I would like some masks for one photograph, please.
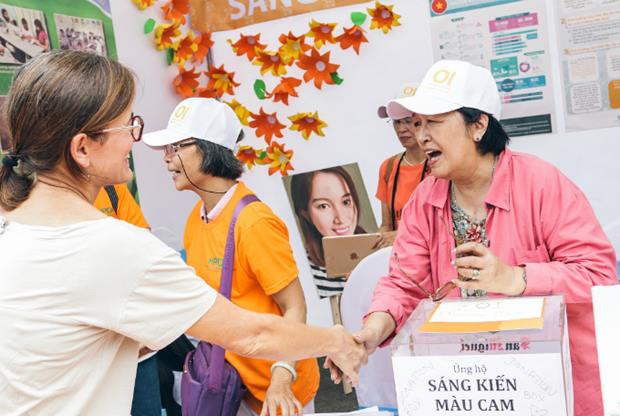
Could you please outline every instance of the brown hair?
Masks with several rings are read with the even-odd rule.
[[[350,191],[353,201],[359,212],[359,198],[353,181],[349,173],[341,166],[338,166],[295,175],[291,179],[291,199],[292,197],[295,212],[298,217],[309,258],[315,265],[324,267],[325,263],[322,242],[322,236],[315,226],[310,220],[308,215],[313,179],[317,173],[330,173],[341,177],[345,182]],[[354,234],[362,234],[366,232],[362,227],[356,224]]]
[[[39,55],[20,68],[16,75],[8,95],[3,112],[11,138],[11,154],[21,164],[15,170],[8,163],[0,168],[0,206],[10,211],[27,199],[36,180],[36,174],[49,172],[55,169],[62,160],[71,174],[80,181],[87,176],[71,157],[70,150],[71,139],[78,133],[89,133],[90,138],[97,139],[102,135],[92,134],[105,128],[131,105],[135,89],[135,81],[133,73],[121,64],[95,54],[76,51],[54,51]]]

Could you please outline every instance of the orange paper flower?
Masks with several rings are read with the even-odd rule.
[[[232,102],[226,102],[233,110],[237,116],[240,121],[242,125],[248,126],[250,124],[249,123],[248,119],[251,114],[249,110],[235,99],[234,98]]]
[[[164,14],[165,19],[182,24],[186,23],[186,16],[190,10],[189,4],[189,0],[169,0],[164,6],[160,7]]]
[[[173,58],[173,62],[177,63],[178,65],[183,66],[186,60],[190,58],[194,54],[198,48],[195,41],[194,35],[190,30],[186,36],[179,41],[175,45],[175,53]]]
[[[252,61],[257,55],[258,51],[262,51],[266,49],[266,45],[259,43],[260,34],[246,36],[240,33],[240,37],[238,41],[234,43],[230,39],[229,42],[233,50],[237,56],[241,56],[246,55],[249,61]]]
[[[380,3],[376,0],[374,9],[371,8],[367,9],[369,14],[372,18],[370,28],[371,30],[376,29],[381,29],[384,33],[388,33],[392,28],[396,26],[401,26],[398,20],[401,16],[393,12],[392,10],[394,6],[392,5],[388,6]]]
[[[153,5],[155,2],[155,0],[132,0],[135,5],[140,9],[138,10],[144,10],[149,7]]]
[[[180,36],[181,34],[178,23],[174,23],[172,24],[162,24],[157,26],[154,31],[155,43],[158,50],[162,50],[168,48],[174,47],[174,42],[173,38]]]
[[[213,45],[213,41],[211,39],[211,32],[203,33],[196,39],[196,44],[197,48],[193,56],[193,62],[202,63],[205,59],[210,49]]]
[[[271,72],[275,76],[279,76],[283,75],[287,73],[286,65],[279,54],[275,52],[267,51],[257,51],[257,56],[253,63],[254,65],[261,66],[260,73],[263,75],[268,72]]]
[[[263,152],[256,149],[251,146],[240,146],[237,152],[236,156],[238,160],[239,160],[250,169],[255,165],[259,158],[259,154]]]
[[[195,72],[194,67],[190,70],[186,70],[179,66],[179,74],[174,78],[173,84],[176,88],[176,90],[179,94],[185,98],[194,96],[196,88],[199,86],[199,81],[196,80],[200,76],[200,72]]]
[[[318,112],[313,113],[298,113],[294,115],[289,117],[292,123],[290,129],[294,131],[299,131],[304,139],[308,140],[311,134],[314,133],[320,136],[324,136],[322,129],[328,125],[318,117]]]
[[[268,98],[273,98],[273,102],[282,102],[286,105],[289,105],[288,100],[289,96],[298,97],[297,90],[295,89],[301,85],[302,81],[296,78],[292,77],[283,77],[280,82],[273,90],[268,96]]]
[[[319,49],[326,43],[335,43],[335,40],[333,36],[333,31],[336,25],[335,23],[328,23],[328,24],[317,22],[314,19],[309,23],[310,27],[310,31],[306,35],[306,36],[314,38],[314,46]]]
[[[281,138],[283,137],[281,130],[286,127],[285,125],[280,123],[275,112],[271,114],[265,113],[261,106],[259,114],[251,114],[252,121],[249,124],[249,126],[256,129],[255,132],[257,137],[262,137],[263,135],[265,140],[269,145],[273,136]]]
[[[204,74],[209,77],[209,81],[206,89],[213,89],[217,91],[217,97],[221,97],[225,93],[232,95],[234,94],[234,87],[241,85],[234,81],[235,72],[227,72],[224,68],[223,64],[218,68],[212,65],[209,66],[209,71]]]
[[[305,35],[295,36],[289,31],[289,35],[282,34],[279,36],[279,40],[282,45],[279,49],[279,53],[283,61],[288,65],[292,65],[292,63],[308,50],[312,47],[305,43]]]
[[[305,55],[301,56],[299,62],[296,64],[305,71],[303,78],[305,82],[309,82],[310,80],[314,80],[314,85],[319,89],[321,89],[323,83],[330,84],[334,84],[331,73],[338,71],[339,65],[330,63],[329,60],[330,52],[326,52],[323,56],[317,50],[313,48],[310,55]]]
[[[347,49],[352,46],[356,53],[359,54],[359,49],[362,43],[367,43],[368,41],[364,34],[364,30],[359,26],[355,25],[350,28],[345,28],[343,33],[336,38],[340,45],[342,49]]]
[[[217,90],[213,88],[205,87],[203,88],[198,88],[196,91],[195,96],[205,98],[217,98],[221,97],[222,94]]]
[[[288,176],[288,171],[294,169],[290,161],[292,158],[294,153],[293,150],[286,150],[284,145],[278,143],[274,141],[266,150],[268,158],[272,161],[271,162],[268,170],[269,176],[279,171],[282,176]]]

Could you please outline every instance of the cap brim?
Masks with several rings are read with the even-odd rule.
[[[452,111],[462,107],[462,105],[432,97],[427,96],[415,95],[415,96],[392,100],[387,105],[387,113],[391,118],[396,119],[406,117],[412,113],[415,113],[423,115],[433,115],[440,114]]]
[[[384,119],[389,117],[386,106],[380,106],[379,108],[378,106],[377,113],[378,117]]]
[[[178,130],[169,129],[166,129],[143,134],[142,140],[145,144],[151,147],[158,148],[192,137],[186,133]]]

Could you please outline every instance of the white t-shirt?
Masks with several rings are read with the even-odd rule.
[[[184,332],[212,307],[217,295],[176,253],[145,230],[112,218],[83,222],[61,227],[30,226],[7,221],[0,216],[0,415],[36,414],[49,415],[129,415],[139,347],[145,345],[154,350],[163,348]]]

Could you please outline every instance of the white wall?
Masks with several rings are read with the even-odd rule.
[[[236,31],[215,33],[214,60],[218,65],[224,63],[227,70],[236,72],[236,80],[243,84],[235,97],[253,112],[263,105],[266,111],[277,111],[282,123],[295,112],[319,110],[319,116],[328,123],[325,138],[313,138],[307,143],[295,131],[285,135],[284,143],[297,151],[292,164],[298,172],[351,162],[359,163],[378,221],[380,209],[373,197],[377,183],[379,162],[400,149],[390,125],[376,117],[376,107],[390,99],[404,82],[420,80],[432,61],[430,23],[427,0],[391,0],[403,24],[387,35],[377,30],[366,33],[371,43],[362,45],[361,56],[332,46],[332,61],[341,64],[339,73],[344,82],[341,86],[324,86],[322,92],[306,85],[300,88],[300,98],[292,98],[289,110],[268,101],[259,102],[251,89],[255,78],[263,78],[271,89],[277,82],[269,75],[261,77],[256,66],[250,65],[246,58],[234,56],[226,40],[238,38],[238,33],[251,34],[262,32],[261,41],[277,48],[277,35],[291,30],[296,34],[307,32],[310,19],[350,26],[349,13],[369,7],[372,3],[299,16],[249,27]],[[557,103],[557,134],[514,138],[511,147],[516,150],[533,153],[555,164],[584,190],[595,210],[601,223],[606,224],[620,217],[620,194],[617,183],[620,176],[620,166],[615,159],[620,150],[620,128],[592,130],[574,133],[564,133],[560,83],[554,29],[550,30],[552,55],[555,65],[553,79]],[[112,0],[112,8],[119,59],[137,72],[142,87],[134,110],[145,117],[147,132],[164,127],[171,110],[180,99],[172,90],[171,81],[176,73],[175,67],[166,67],[164,54],[155,50],[152,45],[152,35],[144,36],[142,27],[149,15],[161,20],[158,7],[141,13],[128,0]],[[183,227],[187,214],[196,199],[193,194],[176,192],[161,160],[163,155],[140,144],[135,147],[135,157],[141,201],[145,214],[157,233],[174,248],[181,248]],[[329,304],[317,297],[306,262],[304,250],[279,175],[268,177],[265,169],[257,167],[243,178],[257,193],[289,226],[291,242],[300,270],[300,278],[306,294],[310,322],[325,325],[330,323]],[[264,146],[264,142],[249,137],[246,142],[255,146]],[[548,10],[550,28],[554,27],[552,10]],[[291,75],[300,77],[300,73],[294,70]]]

